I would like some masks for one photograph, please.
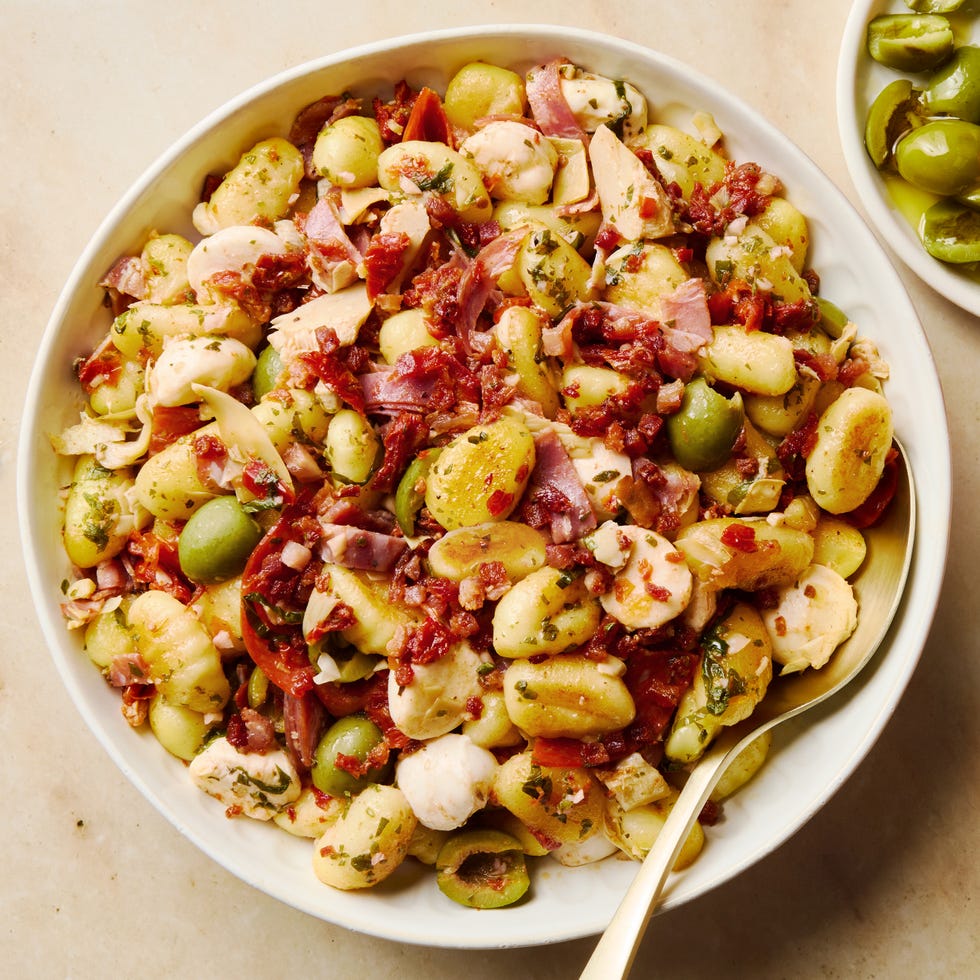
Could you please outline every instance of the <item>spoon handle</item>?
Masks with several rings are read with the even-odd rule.
[[[579,980],[611,980],[627,976],[657,902],[672,868],[693,824],[738,745],[739,739],[730,729],[705,754],[692,771],[654,843],[641,865],[608,927],[604,932]]]

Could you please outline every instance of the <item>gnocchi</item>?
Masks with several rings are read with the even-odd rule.
[[[465,905],[492,909],[518,900],[545,857],[572,868],[617,856],[642,859],[660,831],[685,775],[721,730],[748,717],[783,673],[822,668],[861,614],[850,580],[865,562],[867,516],[887,505],[894,420],[884,392],[888,366],[845,314],[821,295],[810,262],[808,219],[760,166],[729,159],[724,135],[706,114],[667,124],[634,85],[558,58],[525,72],[471,60],[444,87],[323,99],[277,130],[215,165],[207,195],[181,225],[190,235],[154,231],[118,266],[137,279],[132,293],[112,289],[104,337],[75,367],[86,401],[81,418],[51,440],[74,469],[63,490],[64,612],[96,669],[122,691],[125,721],[147,730],[232,817],[259,820],[308,849],[314,875],[327,886],[350,891],[379,885],[412,860],[431,866],[442,894]],[[716,790],[716,807],[763,765],[771,739],[754,741]],[[706,832],[696,823],[676,867],[695,861]]]

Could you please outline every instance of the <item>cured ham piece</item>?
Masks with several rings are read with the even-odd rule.
[[[346,525],[327,524],[323,526],[323,537],[320,547],[321,556],[324,561],[353,569],[387,572],[392,569],[408,546],[406,539]]]
[[[459,315],[458,332],[466,350],[471,353],[482,350],[490,338],[477,334],[477,324],[481,314],[497,290],[496,280],[504,272],[513,267],[518,251],[528,232],[527,227],[520,227],[499,235],[481,249],[475,258],[464,270],[460,282],[458,294]]]
[[[538,508],[549,525],[554,543],[561,544],[577,540],[596,527],[597,522],[588,497],[573,463],[554,430],[547,428],[535,435],[535,466],[527,492],[527,499],[533,507]]]
[[[671,293],[661,298],[661,327],[669,343],[676,349],[684,353],[696,353],[714,338],[704,281],[692,277],[681,284]]]
[[[393,368],[385,370],[376,370],[360,376],[360,381],[364,394],[364,404],[366,412],[382,414],[396,414],[403,411],[426,412],[431,406],[431,396],[436,384],[436,378],[404,374]]]
[[[127,255],[117,260],[98,284],[115,292],[122,296],[139,300],[145,297],[147,291],[145,271],[141,256]]]
[[[122,688],[135,684],[150,684],[150,672],[148,666],[138,652],[118,655],[113,658],[108,671],[108,680],[113,687]]]
[[[358,277],[358,267],[363,257],[349,237],[343,225],[337,207],[329,197],[323,197],[315,204],[306,217],[302,230],[306,239],[308,254],[307,259],[313,281],[326,292],[335,292],[355,282]]]
[[[548,136],[579,139],[588,142],[588,135],[578,122],[562,92],[560,70],[561,66],[569,63],[566,59],[558,58],[545,64],[537,66],[528,73],[526,84],[526,95],[534,118],[544,134]]]

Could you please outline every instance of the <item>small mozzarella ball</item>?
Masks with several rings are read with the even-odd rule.
[[[255,225],[234,225],[222,229],[203,239],[194,247],[187,259],[187,273],[189,284],[200,302],[207,302],[211,299],[208,283],[216,274],[228,272],[248,274],[262,256],[284,254],[287,250],[287,243],[271,230]]]
[[[169,407],[192,404],[201,400],[192,387],[198,384],[225,391],[248,380],[256,365],[256,357],[246,345],[235,339],[223,336],[203,336],[169,342],[149,371],[147,385],[152,401],[156,404]]]
[[[521,201],[536,205],[542,204],[548,199],[558,161],[558,154],[551,142],[535,129],[515,121],[504,120],[491,122],[464,141],[460,148],[463,155],[471,159],[483,176],[493,198],[500,200]]]
[[[486,805],[497,766],[496,760],[491,752],[476,745],[467,735],[447,734],[427,742],[419,751],[401,757],[396,767],[396,781],[421,824],[433,830],[451,830],[463,825],[469,817]]]
[[[639,134],[647,124],[647,103],[643,95],[630,83],[617,81],[588,72],[580,72],[571,77],[562,77],[560,84],[562,93],[580,125],[588,132],[594,132],[603,124],[614,125],[621,120],[623,137],[627,139]]]
[[[637,526],[628,526],[620,529],[618,533],[632,542],[629,560],[613,581],[612,589],[599,598],[603,608],[630,629],[653,628],[663,625],[684,611],[692,595],[692,575],[682,555],[664,536]]]
[[[811,564],[796,582],[779,590],[776,607],[762,611],[764,622],[771,637],[774,660],[783,665],[782,673],[799,671],[808,667],[819,668],[826,664],[837,647],[852,634],[857,624],[857,603],[851,586],[837,573],[823,565]]]
[[[466,642],[460,642],[444,656],[428,664],[412,665],[412,682],[402,687],[397,680],[395,671],[389,671],[388,695],[391,718],[398,729],[410,738],[422,740],[444,735],[460,725],[467,715],[467,699],[481,695],[478,671],[484,660]]]
[[[263,753],[241,753],[231,745],[224,736],[215,740],[190,763],[188,770],[192,780],[200,789],[244,815],[261,820],[269,820],[280,810],[297,799],[301,791],[301,782],[298,774],[286,751],[279,750]]]

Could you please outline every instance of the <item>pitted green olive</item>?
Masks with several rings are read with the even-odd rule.
[[[919,72],[938,67],[954,52],[954,36],[948,20],[938,15],[895,14],[876,16],[868,26],[867,39],[868,51],[874,60],[890,68],[901,71]]]
[[[956,117],[969,122],[980,123],[980,47],[972,46],[958,47],[950,60],[933,74],[923,92],[923,102],[931,114],[943,114]]]
[[[679,411],[667,419],[666,429],[672,452],[676,460],[685,468],[696,472],[716,469],[728,460],[744,423],[744,411],[741,394],[736,392],[730,400],[710,387],[703,378],[696,378],[686,386]]]
[[[906,4],[910,10],[920,13],[947,13],[955,11],[962,5],[963,0],[906,0]]]
[[[314,784],[320,791],[332,796],[354,795],[373,783],[385,782],[390,772],[391,767],[387,759],[381,766],[371,766],[369,760],[370,753],[385,741],[379,726],[363,715],[354,714],[338,719],[327,731],[320,740],[316,750],[311,775]],[[362,775],[351,772],[359,766],[366,767]],[[342,763],[343,757],[353,762],[353,767]]]
[[[919,232],[927,252],[934,257],[943,261],[960,264],[980,261],[980,212],[951,200],[944,200],[934,205],[925,212],[920,225]]]
[[[501,831],[490,829],[478,829],[454,835],[440,849],[436,862],[438,887],[450,899],[468,907],[486,909],[503,907],[514,903],[526,893],[530,883],[522,846],[517,839]]]
[[[252,384],[255,400],[260,401],[264,396],[277,387],[278,380],[282,374],[283,368],[282,362],[278,351],[270,345],[265,347],[258,356],[252,377]]]
[[[236,497],[228,495],[215,498],[201,505],[188,520],[180,536],[178,544],[178,557],[182,571],[193,582],[205,584],[222,582],[232,578],[242,571],[249,556],[259,542],[263,533],[261,527],[244,509]]]
[[[918,113],[919,105],[919,95],[908,79],[897,79],[885,87],[877,96],[869,109],[865,127],[865,145],[870,157],[877,167],[882,168],[890,158],[892,149],[898,139],[920,124],[921,118]]]
[[[897,146],[895,156],[899,173],[909,183],[920,189],[944,196],[959,194],[976,184],[980,178],[980,126],[957,119],[940,119],[928,123],[903,138]]]

